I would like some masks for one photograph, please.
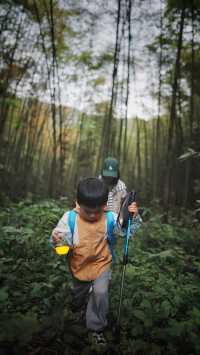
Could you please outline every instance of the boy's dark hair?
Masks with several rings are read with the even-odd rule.
[[[87,207],[95,208],[100,207],[106,204],[107,203],[109,190],[104,181],[98,178],[85,178],[79,182],[77,190],[77,201],[79,205],[83,205]]]

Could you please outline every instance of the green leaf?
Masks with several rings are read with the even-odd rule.
[[[7,291],[7,287],[0,289],[0,302],[5,302],[8,298],[9,296]]]
[[[166,300],[164,300],[161,304],[161,311],[165,314],[163,315],[167,318],[170,314],[171,307],[170,303]]]
[[[37,297],[41,296],[41,293],[42,285],[38,283],[35,283],[33,289],[31,291],[30,296],[33,297]]]
[[[199,157],[200,154],[192,149],[193,148],[188,148],[186,152],[177,158],[181,161],[184,161],[195,157]]]
[[[21,230],[20,229],[13,226],[6,226],[2,227],[2,230],[6,233],[10,234],[14,234],[18,233],[17,234],[21,233]]]
[[[141,310],[134,310],[133,313],[135,317],[144,322],[145,318],[146,318],[145,313]]]
[[[153,258],[158,258],[162,259],[171,258],[175,258],[175,256],[173,252],[173,250],[169,249],[171,250],[166,250],[159,253],[154,254],[150,254],[150,256],[148,257]]]
[[[149,300],[148,299],[144,299],[140,305],[142,308],[148,309],[152,309],[152,306]]]

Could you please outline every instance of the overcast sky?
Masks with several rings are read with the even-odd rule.
[[[136,116],[147,119],[157,114],[157,100],[153,100],[151,94],[157,92],[158,86],[158,66],[154,56],[150,56],[146,46],[151,43],[159,32],[159,14],[160,0],[133,0],[132,19],[132,51],[135,65],[131,64],[130,71],[130,92],[128,108],[128,117]],[[65,40],[69,49],[70,55],[79,55],[85,51],[92,53],[93,63],[97,62],[103,53],[114,53],[116,30],[117,8],[117,0],[101,0],[97,1],[81,0],[60,0],[60,6],[66,9],[70,9],[79,10],[79,15],[66,17],[66,24],[70,26],[78,35],[71,38],[66,34]],[[64,56],[62,63],[59,62],[59,75],[61,91],[60,93],[61,101],[63,105],[72,107],[89,112],[94,112],[95,104],[104,101],[109,101],[111,97],[111,92],[113,63],[107,64],[98,70],[88,70],[87,66],[83,65],[78,62],[68,60],[66,51],[66,61]],[[23,56],[26,63],[27,54],[34,59],[36,64],[36,69],[35,74],[31,73],[34,69],[30,68],[30,73],[22,80],[18,86],[18,93],[24,96],[29,95],[35,96],[39,95],[40,101],[50,101],[51,95],[47,88],[45,92],[38,88],[46,69],[45,56],[38,49],[37,41],[40,35],[38,24],[29,20],[24,12],[20,13],[19,9],[13,8],[13,11],[17,12],[18,20],[18,24],[23,17],[23,25],[20,31],[24,31],[22,38],[15,55],[18,60],[22,62]],[[16,35],[13,31],[11,26],[10,32],[6,31],[2,36],[3,44],[15,42]],[[119,109],[121,99],[119,94],[118,99],[118,117],[125,110]],[[94,86],[95,79],[105,79],[101,85]],[[50,52],[51,43],[49,39],[46,45]],[[122,73],[122,60],[117,71]],[[125,43],[127,48],[128,41],[124,41],[121,45],[122,48]],[[33,79],[35,82],[37,89],[33,87]],[[48,64],[51,65],[51,57]],[[12,87],[16,88],[14,82]],[[0,10],[3,11],[3,5]],[[119,74],[118,80],[121,79]]]
[[[132,73],[130,79],[130,93],[128,111],[128,117],[137,115],[142,118],[148,118],[157,114],[157,101],[152,99],[151,92],[157,91],[158,83],[158,70],[155,58],[151,58],[146,47],[147,44],[150,44],[158,33],[159,22],[159,18],[158,14],[161,3],[157,0],[133,1],[132,19],[133,37],[134,65],[131,69]],[[84,13],[77,24],[77,18],[73,19],[72,26],[76,29],[86,31],[86,35],[81,40],[81,50],[91,50],[95,56],[114,48],[115,44],[117,5],[117,0],[111,0],[94,2],[85,0],[73,2],[61,0],[61,4],[66,8],[75,8],[89,11]],[[102,70],[101,74],[107,76],[107,80],[105,84],[95,88],[95,91],[88,83],[100,74],[88,72],[86,68],[78,66],[76,67],[68,65],[64,70],[66,75],[66,81],[62,83],[62,93],[61,98],[64,105],[76,106],[78,101],[79,108],[88,110],[92,112],[93,108],[91,102],[98,102],[109,99],[111,94],[111,81],[113,64]],[[69,73],[76,72],[80,77],[80,81],[69,84],[67,78]],[[90,13],[96,16],[92,25]],[[75,52],[80,50],[78,40],[77,47],[73,49]],[[71,46],[75,46],[75,40]],[[100,3],[103,3],[103,8]],[[109,13],[112,12],[113,16]]]

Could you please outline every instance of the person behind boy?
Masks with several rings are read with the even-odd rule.
[[[96,343],[101,344],[105,343],[103,331],[107,324],[108,302],[108,288],[112,258],[111,252],[109,248],[106,215],[105,209],[108,197],[108,188],[104,182],[98,178],[87,178],[79,182],[77,190],[77,201],[75,210],[77,214],[76,217],[73,236],[68,225],[69,212],[66,212],[60,220],[52,233],[51,241],[54,246],[64,238],[71,250],[69,262],[70,269],[73,277],[74,287],[74,298],[73,303],[77,311],[82,310],[89,296],[89,300],[86,306],[86,326]],[[133,222],[139,219],[138,211],[136,203],[132,203],[129,207],[129,211],[133,213]],[[117,214],[111,212],[114,218],[115,230],[118,230],[116,223]]]
[[[108,187],[109,188],[109,192],[107,205],[107,209],[112,211],[118,214],[119,213],[122,201],[126,196],[127,192],[127,189],[125,183],[120,179],[120,175],[119,166],[117,159],[110,157],[109,157],[104,160],[102,171],[102,173],[100,176],[104,181]]]

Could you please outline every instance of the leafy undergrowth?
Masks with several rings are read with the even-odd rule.
[[[107,354],[120,355],[163,355],[170,354],[194,355],[200,353],[199,331],[200,327],[200,312],[199,308],[200,290],[199,278],[200,272],[199,252],[200,248],[200,235],[198,227],[186,226],[175,221],[171,224],[163,224],[159,215],[151,216],[143,225],[134,240],[130,241],[129,262],[126,269],[121,318],[121,332],[120,339],[112,330],[112,326],[116,324],[122,266],[122,241],[119,240],[117,249],[118,259],[113,269],[110,291],[110,299],[109,326],[105,333],[109,343],[106,348],[96,348],[90,344],[87,332],[83,324],[77,320],[77,314],[73,313],[70,307],[72,283],[70,275],[67,269],[67,257],[58,257],[51,249],[48,242],[50,232],[64,211],[55,201],[46,201],[34,204],[25,201],[18,204],[13,204],[0,211],[0,287],[0,354],[29,355],[46,355],[50,354],[67,355]]]

